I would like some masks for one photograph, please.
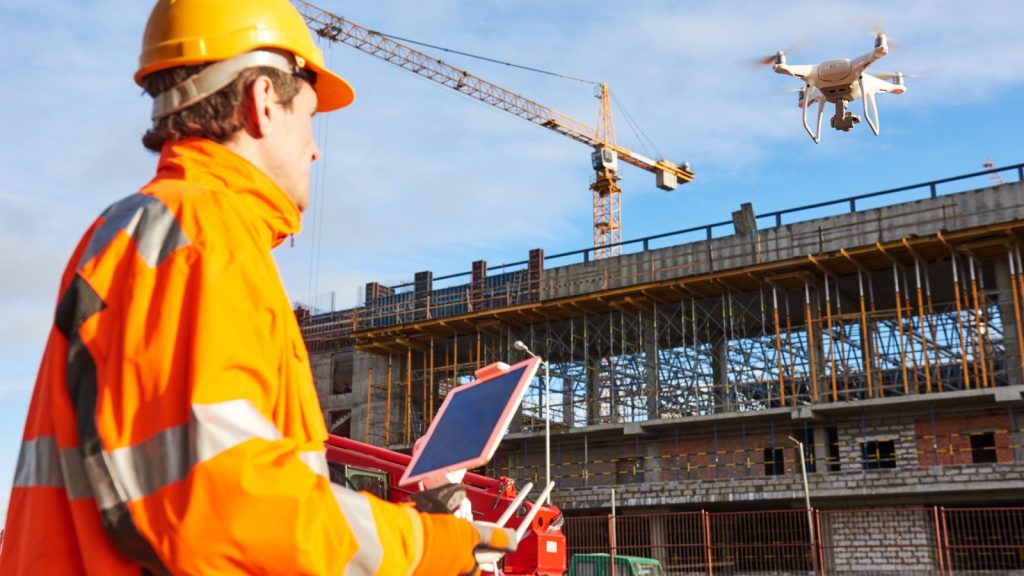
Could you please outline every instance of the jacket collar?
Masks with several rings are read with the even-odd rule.
[[[301,214],[296,205],[274,181],[249,161],[216,142],[199,138],[189,138],[168,142],[162,148],[157,173],[158,178],[179,178],[194,183],[232,192],[251,214],[254,226],[266,231],[269,247],[276,247],[288,236],[298,233],[301,228]]]

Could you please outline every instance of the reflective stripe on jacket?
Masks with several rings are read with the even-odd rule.
[[[410,508],[387,503],[329,484],[323,450],[326,433],[303,341],[270,250],[300,227],[300,212],[280,188],[246,160],[209,140],[191,139],[164,146],[156,177],[138,193],[111,206],[84,236],[63,275],[55,318],[34,390],[11,497],[0,564],[0,574],[290,574],[409,574],[423,556],[423,527],[455,520],[424,518]],[[468,535],[450,545],[471,548]],[[469,534],[462,525],[451,533]]]

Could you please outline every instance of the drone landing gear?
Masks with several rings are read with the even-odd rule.
[[[831,119],[830,124],[834,129],[847,132],[852,130],[856,124],[860,123],[860,116],[846,110],[847,104],[846,100],[837,100],[835,103],[835,114]]]

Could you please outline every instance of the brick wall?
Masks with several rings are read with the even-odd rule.
[[[972,435],[982,432],[992,432],[994,437],[996,462],[1014,462],[1014,446],[1008,414],[948,417],[940,417],[925,419],[918,419],[915,423],[917,438],[918,466],[937,466],[974,464],[971,440]]]

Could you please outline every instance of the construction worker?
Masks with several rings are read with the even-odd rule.
[[[299,12],[286,0],[160,0],[149,17],[135,80],[154,97],[152,125],[142,142],[160,154],[156,176],[137,193],[110,206],[83,236],[62,277],[55,316],[30,407],[9,506],[0,574],[264,574],[443,575],[475,572],[475,553],[514,549],[511,532],[389,503],[329,483],[324,452],[326,433],[304,344],[270,250],[300,229],[300,214],[308,202],[310,165],[320,154],[312,137],[311,116],[347,106],[354,98],[350,84],[326,67]]]

